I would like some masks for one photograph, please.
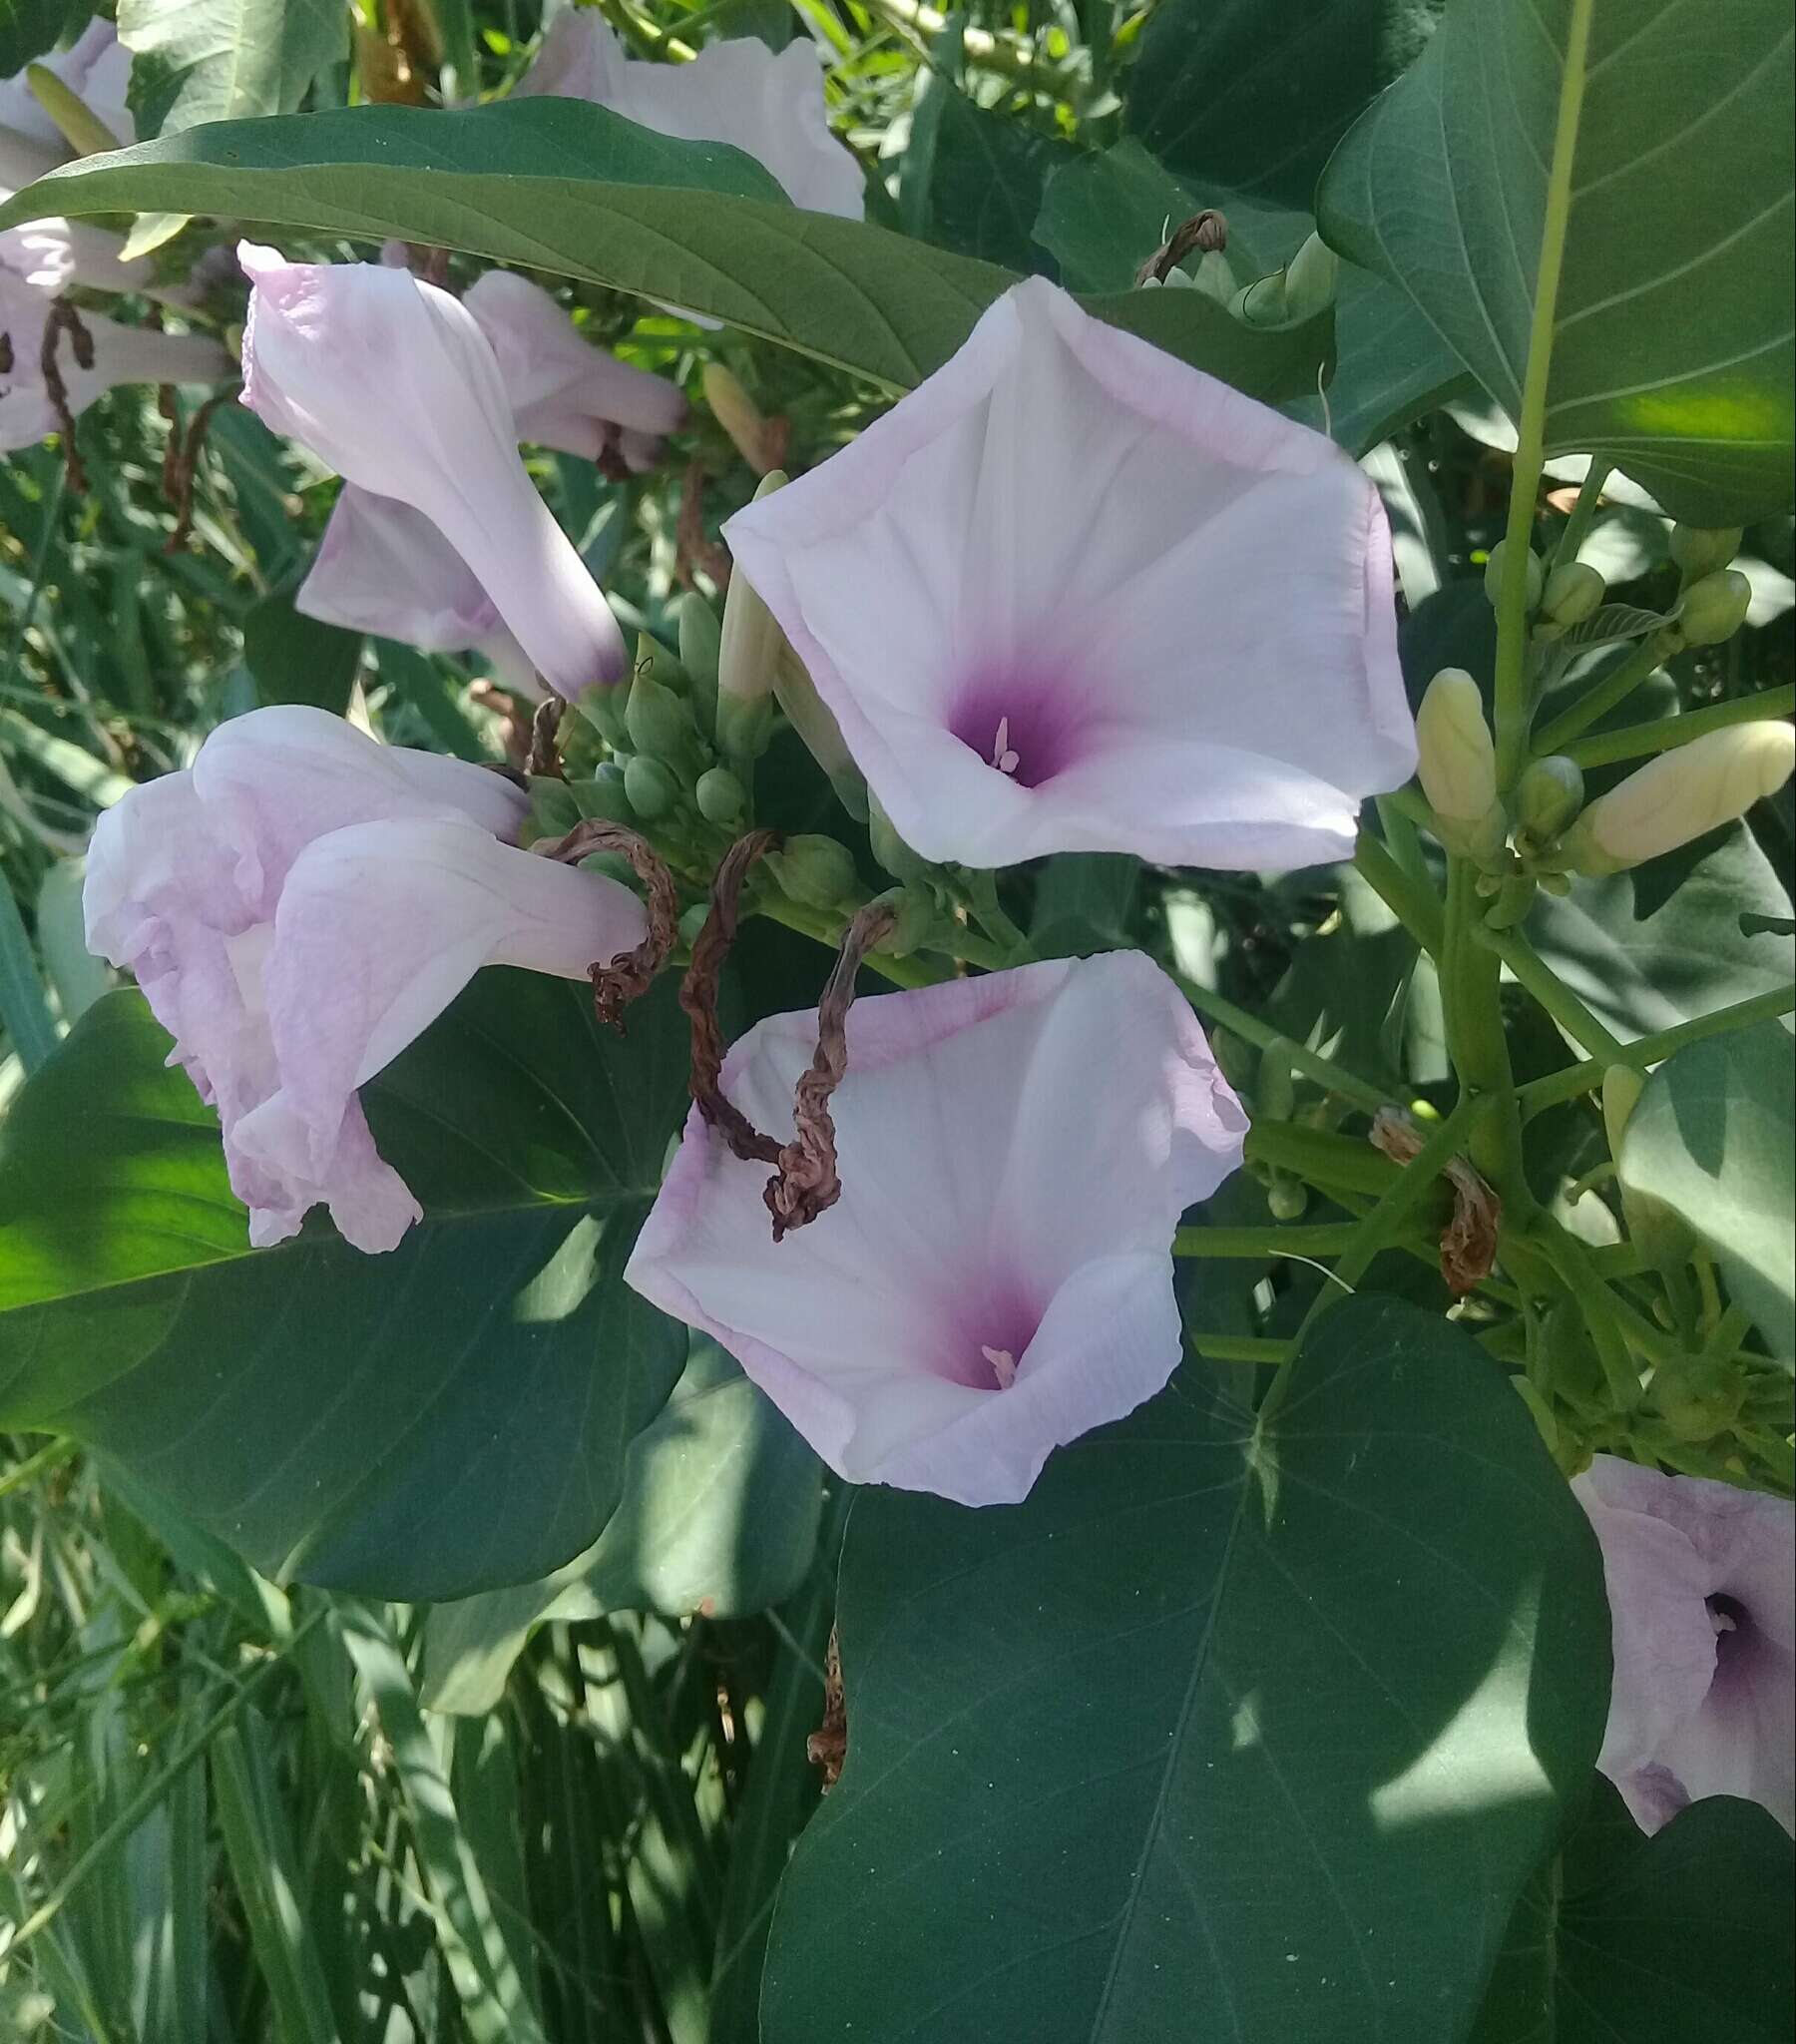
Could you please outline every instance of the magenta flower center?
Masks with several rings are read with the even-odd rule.
[[[1025,787],[1036,788],[1069,767],[1079,756],[1090,717],[1077,689],[1067,678],[1053,670],[1010,664],[979,670],[954,696],[947,720],[948,729],[988,766]]]

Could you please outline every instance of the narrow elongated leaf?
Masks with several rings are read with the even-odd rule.
[[[732,148],[671,141],[586,103],[541,97],[452,112],[374,106],[209,127],[64,167],[0,210],[0,225],[52,212],[83,217],[131,208],[260,220],[273,227],[376,240],[391,236],[572,275],[687,307],[902,389],[916,384],[957,349],[984,308],[1016,280],[1015,273],[865,224],[792,209],[761,167]],[[1333,326],[1328,314],[1277,332],[1252,332],[1207,299],[1126,293],[1090,299],[1090,309],[1260,397],[1311,390]]]
[[[429,1599],[541,1576],[595,1539],[620,1497],[629,1442],[663,1404],[685,1354],[685,1332],[625,1289],[619,1274],[684,1105],[684,1031],[668,988],[638,1004],[627,1041],[598,1036],[583,988],[504,970],[483,975],[447,1016],[362,1093],[379,1146],[419,1196],[427,1217],[391,1255],[361,1257],[318,1221],[277,1250],[249,1251],[243,1212],[226,1185],[216,1122],[182,1071],[163,1069],[169,1041],[133,991],[101,1000],[12,1107],[0,1151],[0,1424],[56,1426],[106,1449],[268,1573]]]
[[[1796,1362],[1796,1163],[1789,1136],[1796,1119],[1796,1046],[1780,1023],[1769,1020],[1746,1030],[1688,1045],[1653,1073],[1628,1123],[1618,1164],[1626,1187],[1660,1201],[1678,1214],[1718,1260],[1733,1298],[1747,1309],[1775,1355]]]
[[[271,591],[251,608],[242,622],[243,656],[262,704],[306,704],[342,716],[347,710],[364,646],[363,635],[301,614],[293,606],[296,583]]]
[[[1635,1825],[1611,1785],[1597,1778],[1589,1811],[1564,1849],[1530,1884],[1517,1911],[1473,2044],[1782,2044],[1796,2022],[1796,1879],[1788,1837],[1765,1808],[1731,1797],[1713,1796],[1690,1804],[1648,1841]]]
[[[1547,452],[1598,451],[1645,485],[1674,517],[1714,527],[1786,509],[1792,498],[1790,447],[1796,424],[1796,269],[1791,231],[1796,192],[1790,53],[1792,26],[1787,0],[1736,0],[1722,25],[1706,0],[1456,0],[1413,71],[1368,110],[1331,160],[1317,196],[1325,235],[1344,254],[1402,286],[1511,417],[1519,414],[1536,301],[1558,281],[1545,429]],[[1543,275],[1543,244],[1550,217],[1565,220],[1564,263]],[[1587,17],[1587,62],[1571,61]]]
[[[330,0],[119,0],[119,38],[134,55],[131,98],[141,135],[172,133],[204,123],[283,113],[295,110],[317,73],[346,54],[348,15]]]
[[[1024,1506],[975,1513],[929,1498],[869,1490],[857,1500],[842,1565],[838,1622],[847,1713],[847,1770],[800,1842],[774,1915],[762,2001],[762,2044],[1030,2038],[1032,2044],[1135,2044],[1149,2038],[1451,2039],[1469,2027],[1520,1892],[1587,1780],[1607,1708],[1605,1608],[1595,1544],[1519,1400],[1467,1334],[1412,1307],[1360,1298],[1329,1314],[1297,1363],[1279,1411],[1257,1425],[1202,1376],[1185,1376],[1132,1417],[1060,1452]]]

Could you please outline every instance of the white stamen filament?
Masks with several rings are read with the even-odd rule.
[[[1709,1613],[1712,1629],[1717,1637],[1737,1630],[1737,1621],[1728,1613],[1711,1608]]]
[[[999,1388],[1008,1389],[1015,1380],[1017,1368],[1016,1360],[1010,1351],[982,1344],[981,1353],[991,1367]]]
[[[1002,717],[998,724],[991,764],[996,770],[1006,774],[1015,774],[1020,764],[1020,755],[1010,747],[1008,717]]]

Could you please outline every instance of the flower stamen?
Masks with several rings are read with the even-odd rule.
[[[1008,775],[1015,775],[1020,766],[1020,756],[1009,744],[1009,717],[1001,717],[997,728],[991,764],[996,770]]]
[[[982,1344],[981,1354],[990,1366],[999,1389],[1008,1389],[1016,1381],[1017,1363],[1011,1351]]]

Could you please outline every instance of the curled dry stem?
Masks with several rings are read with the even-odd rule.
[[[538,706],[532,719],[528,766],[529,774],[565,778],[559,748],[560,731],[566,706],[560,697],[551,696]]]
[[[644,838],[621,824],[587,818],[559,837],[536,844],[535,852],[571,864],[597,851],[612,851],[626,858],[643,882],[647,893],[648,929],[643,942],[632,951],[604,963],[596,961],[588,968],[594,991],[595,1014],[600,1023],[624,1034],[621,1010],[647,991],[674,946],[678,916],[677,894],[671,870]]]
[[[690,1094],[705,1122],[721,1134],[735,1156],[745,1161],[779,1164],[780,1146],[759,1131],[722,1093],[720,1081],[724,1044],[716,1009],[719,978],[737,930],[742,889],[748,870],[762,854],[780,845],[779,832],[759,828],[740,837],[719,862],[712,884],[709,911],[692,948],[691,961],[680,987],[679,1002],[691,1025]]]
[[[835,1147],[835,1128],[828,1104],[847,1068],[846,1017],[854,998],[854,979],[864,957],[893,926],[896,913],[887,901],[877,900],[860,907],[850,923],[818,1007],[818,1044],[809,1067],[798,1079],[794,1099],[794,1137],[778,1152],[776,1172],[762,1196],[772,1218],[775,1243],[793,1229],[805,1226],[838,1201],[841,1191]]]
[[[1167,242],[1139,267],[1134,280],[1137,288],[1154,281],[1163,283],[1174,268],[1194,250],[1207,254],[1224,251],[1227,247],[1228,233],[1226,220],[1219,211],[1205,210],[1185,221],[1173,230]]]
[[[177,512],[176,524],[163,551],[173,555],[184,547],[191,533],[194,514],[193,494],[199,461],[209,426],[219,407],[236,396],[238,386],[232,385],[210,396],[193,415],[184,440],[177,442],[173,435],[164,466],[163,486]]]
[[[46,391],[57,420],[68,484],[77,491],[86,492],[88,478],[76,444],[75,420],[58,356],[63,334],[68,334],[71,353],[78,367],[91,370],[95,360],[93,339],[75,307],[61,298],[53,301],[45,322],[39,363]]]

